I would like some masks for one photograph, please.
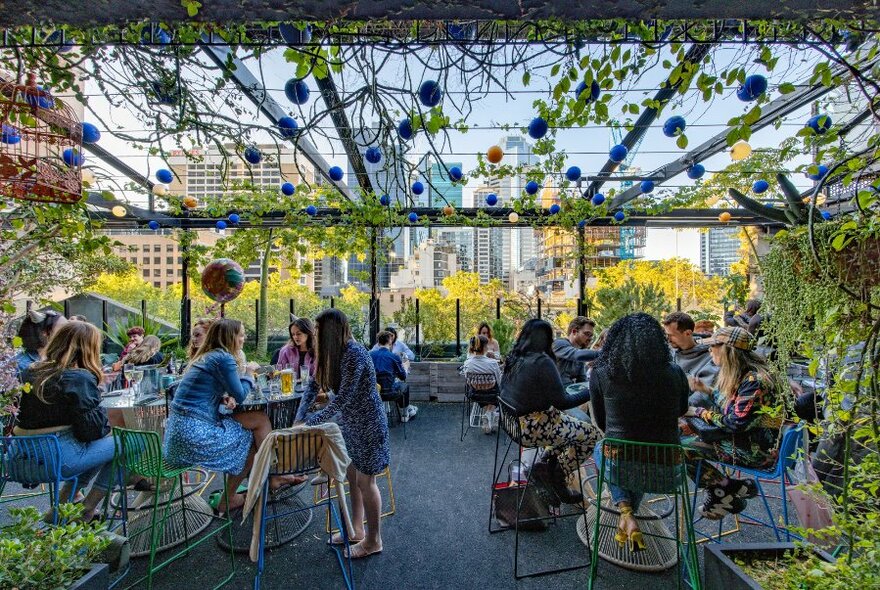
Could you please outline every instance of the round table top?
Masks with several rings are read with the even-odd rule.
[[[161,396],[157,398],[141,403],[136,402],[135,398],[126,394],[128,390],[118,390],[102,396],[101,406],[105,408],[125,409],[144,408],[163,406],[165,405],[165,398]]]

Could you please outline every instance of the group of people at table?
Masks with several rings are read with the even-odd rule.
[[[699,459],[714,459],[754,468],[774,462],[782,418],[763,409],[775,406],[777,387],[764,358],[754,352],[754,337],[743,327],[726,327],[701,340],[694,338],[695,323],[686,313],[675,312],[661,322],[642,312],[623,317],[602,334],[601,346],[592,348],[596,323],[580,315],[572,320],[564,337],[555,339],[552,325],[538,318],[525,322],[505,362],[487,324],[481,325],[462,370],[496,374],[501,396],[519,418],[524,443],[547,450],[532,468],[533,479],[549,491],[555,504],[582,502],[582,492],[570,488],[581,466],[600,450],[602,436],[651,443],[683,444],[690,476],[694,477]],[[388,331],[380,333],[376,348],[369,352],[352,338],[348,320],[342,311],[329,308],[310,321],[301,317],[289,325],[290,341],[278,352],[278,364],[298,370],[307,366],[310,376],[296,419],[310,426],[332,420],[339,424],[351,461],[347,474],[351,489],[353,537],[350,552],[355,559],[382,551],[380,527],[381,496],[375,480],[389,465],[388,425],[381,393],[391,391],[408,419],[415,415],[406,393],[404,362],[412,353]],[[84,500],[84,520],[92,519],[109,486],[114,447],[109,428],[122,420],[101,407],[101,331],[85,321],[69,321],[51,312],[27,316],[20,332],[25,347],[18,357],[22,381],[31,384],[19,405],[15,435],[57,434],[61,448],[63,475],[78,474],[82,483],[94,480]],[[255,453],[272,428],[265,412],[222,413],[220,407],[233,409],[253,391],[256,363],[247,363],[241,353],[246,331],[236,319],[201,320],[193,326],[187,364],[170,405],[164,440],[165,460],[172,466],[197,466],[228,474],[226,493],[217,509],[223,513],[244,505],[244,495],[234,493],[250,469]],[[743,510],[756,491],[750,482],[730,478],[714,468],[703,466],[698,487],[708,490],[700,514],[713,520]],[[634,515],[642,496],[609,483],[612,497],[620,512],[616,541],[635,551],[645,546]],[[729,434],[711,443],[702,440],[680,420],[685,414]],[[136,333],[123,361],[128,363],[148,339]],[[301,481],[291,476],[277,476],[269,482],[273,490]],[[588,403],[592,416],[576,411]]]

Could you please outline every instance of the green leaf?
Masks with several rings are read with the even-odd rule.
[[[679,135],[676,141],[676,145],[681,149],[686,149],[688,142],[686,135],[682,134],[680,135]]]
[[[789,94],[795,91],[795,85],[787,82],[779,85],[778,90],[781,94],[786,95],[784,94]]]
[[[832,239],[831,246],[834,250],[838,251],[842,250],[846,243],[846,235],[841,233],[842,234],[838,234]]]
[[[551,69],[551,76],[554,77],[559,73],[561,66],[561,64],[555,64]]]
[[[523,74],[522,78],[522,82],[524,86],[528,86],[529,84],[531,75],[529,71],[527,71]]]

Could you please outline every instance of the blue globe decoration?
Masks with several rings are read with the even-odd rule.
[[[384,194],[380,196],[379,201],[381,205],[386,206],[390,205],[391,199],[389,195],[385,194]]]
[[[71,167],[76,167],[81,166],[85,158],[82,154],[73,148],[68,148],[63,151],[62,157],[65,164]]]
[[[550,206],[549,211],[550,215],[555,215],[559,213],[561,209],[560,205],[555,203]]]
[[[172,182],[174,178],[172,172],[166,169],[160,169],[156,171],[156,177],[159,182],[164,184],[168,184]]]
[[[537,193],[539,189],[539,184],[533,180],[526,183],[525,190],[528,195],[533,195]]]
[[[295,187],[291,182],[286,182],[281,185],[281,191],[284,195],[288,196],[292,196],[295,192]]]
[[[705,167],[701,164],[697,163],[690,166],[687,170],[687,176],[691,179],[698,179],[705,175]]]
[[[46,42],[48,44],[57,44],[58,46],[55,51],[60,54],[66,53],[72,50],[75,46],[74,42],[68,39],[64,39],[63,33],[59,30],[55,30],[47,37]]]
[[[420,85],[418,93],[420,102],[425,106],[430,108],[438,105],[442,99],[443,93],[438,83],[432,80],[426,80]]]
[[[289,23],[282,23],[277,26],[283,40],[289,45],[297,45],[310,43],[312,38],[312,29],[311,25],[307,25],[304,29],[301,30],[295,26]]]
[[[548,131],[549,127],[547,121],[540,117],[535,117],[530,123],[528,127],[528,133],[530,137],[537,140],[544,137]]]
[[[676,115],[667,119],[663,126],[663,132],[666,137],[674,137],[684,132],[686,126],[686,122],[684,118]]]
[[[25,96],[26,100],[31,107],[36,108],[49,109],[54,107],[54,100],[44,87],[39,85],[36,88],[37,92],[27,92]]]
[[[625,213],[621,211],[618,211],[614,213],[614,219],[618,222],[623,222],[625,219]]]
[[[224,230],[228,227],[226,221],[222,220],[218,220],[215,225],[218,230]]]
[[[826,114],[820,114],[812,117],[808,120],[805,126],[814,130],[817,134],[821,135],[827,132],[832,127],[832,120],[830,116]]]
[[[586,102],[589,103],[598,99],[601,93],[601,87],[597,81],[593,80],[590,86],[590,93],[586,97]],[[582,81],[576,86],[575,95],[576,100],[581,98],[581,95],[585,93],[587,89],[586,83]]]
[[[655,186],[654,182],[650,180],[645,180],[640,183],[640,189],[643,194],[651,193],[654,190]]]
[[[245,282],[244,273],[241,266],[232,259],[222,258],[210,262],[202,272],[201,281],[201,288],[205,295],[212,300],[221,303],[227,303],[235,299],[242,291]]]
[[[150,220],[148,223],[149,230],[150,229],[154,231],[158,230],[160,228],[160,224],[155,220]]]
[[[302,105],[307,103],[310,95],[310,91],[305,81],[300,79],[292,78],[285,83],[285,94],[288,100],[297,105]]]
[[[463,175],[461,168],[456,166],[454,166],[449,169],[449,175],[450,179],[454,182],[460,181],[462,179]]]
[[[570,181],[578,181],[581,177],[581,169],[576,166],[572,166],[567,169],[565,174],[566,178]]]
[[[332,166],[328,172],[328,176],[334,181],[340,181],[343,179],[344,173],[340,166]]]
[[[18,144],[21,140],[20,131],[14,127],[10,125],[4,123],[2,126],[2,134],[0,134],[0,141],[5,144],[12,145]]]
[[[157,44],[166,45],[172,42],[170,34],[159,26],[152,27],[148,25],[142,28],[141,35],[141,43],[144,44],[152,42]]]
[[[767,80],[763,75],[756,74],[747,76],[742,86],[737,91],[737,97],[744,102],[750,102],[756,100],[767,91]]]
[[[251,164],[257,164],[261,162],[262,158],[262,154],[256,147],[250,146],[245,149],[244,154],[245,160]]]
[[[828,211],[823,211],[822,210],[821,215],[825,220],[829,220],[832,218],[832,214]]]
[[[419,181],[417,181],[412,184],[412,192],[417,195],[423,194],[424,190],[424,184]]]
[[[297,134],[298,128],[297,122],[291,117],[286,116],[279,119],[278,126],[281,136],[287,138],[292,138]]]
[[[491,193],[486,196],[486,201],[487,205],[491,206],[495,206],[498,202],[498,198],[496,194],[492,193]]]
[[[591,201],[594,206],[598,206],[602,205],[605,201],[605,198],[603,194],[599,193],[597,193],[592,197]]]
[[[83,122],[81,125],[82,139],[83,143],[92,144],[97,143],[100,139],[101,135],[99,130],[94,124]]]
[[[628,149],[623,144],[619,144],[612,147],[609,153],[609,158],[612,162],[619,163],[623,162],[626,158],[628,153]]]
[[[229,222],[234,223],[232,224],[237,224],[240,222],[240,218],[239,214],[235,213],[233,213],[228,216]]]
[[[313,217],[316,216],[318,212],[317,207],[313,205],[310,205],[306,207],[306,214]]]
[[[418,216],[415,212],[411,212],[408,216],[408,220],[412,223],[414,223],[418,222]]]
[[[828,172],[828,167],[824,165],[818,165],[816,174],[808,174],[808,179],[815,181],[821,180]]]
[[[765,192],[769,189],[769,183],[765,180],[761,179],[754,182],[752,186],[752,191],[756,194],[761,194]]]
[[[365,158],[369,163],[376,164],[380,162],[382,158],[382,153],[380,149],[376,147],[371,147],[366,150],[365,154]]]
[[[578,227],[582,229],[586,227],[587,226],[587,222],[586,220],[582,220],[578,222]]]
[[[412,127],[412,123],[409,118],[405,118],[400,121],[398,125],[398,133],[401,139],[408,140],[412,138],[414,134],[414,131]]]

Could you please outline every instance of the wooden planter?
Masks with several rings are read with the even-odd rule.
[[[794,551],[798,547],[793,543],[757,543],[735,544],[719,544],[711,543],[704,546],[704,590],[761,590],[761,586],[750,577],[735,563],[733,559],[739,559],[745,561],[758,561],[776,559]],[[811,550],[822,559],[830,563],[835,562],[834,558],[814,546]]]
[[[422,361],[411,363],[407,380],[410,386],[411,396],[412,401],[420,401],[461,402],[463,397],[465,386],[464,378],[459,372],[460,362],[444,362]]]
[[[109,586],[109,569],[108,564],[95,564],[87,571],[83,577],[70,586],[68,590],[108,590]]]

